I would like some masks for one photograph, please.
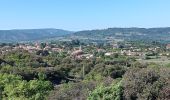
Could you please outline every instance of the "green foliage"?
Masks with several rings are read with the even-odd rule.
[[[117,83],[113,83],[109,86],[100,85],[96,87],[96,89],[90,92],[88,98],[88,100],[121,100],[122,98],[123,91],[121,90],[123,90],[122,86],[121,81]]]
[[[170,74],[170,69],[166,68],[160,68],[160,69],[152,67],[153,68],[134,68],[127,71],[123,78],[123,82],[122,80],[124,91],[124,98],[129,100],[130,99],[137,100],[135,99],[148,100],[166,100],[162,98],[166,98],[164,96],[162,97],[158,97],[162,95],[161,91],[169,84]]]
[[[18,76],[10,74],[0,74],[0,81],[1,99],[7,100],[5,99],[12,100],[41,100],[45,99],[49,92],[50,91],[53,89],[52,85],[49,81],[37,80],[31,80],[27,82],[28,81],[22,80],[23,79],[19,76]]]
[[[61,48],[64,50],[61,52],[53,51],[38,51],[36,56],[36,52],[31,53],[23,50],[12,51],[8,52],[3,55],[0,55],[0,98],[5,100],[9,99],[20,100],[41,100],[46,99],[46,97],[53,88],[52,84],[48,81],[52,81],[56,88],[51,92],[47,99],[58,100],[83,100],[87,99],[92,100],[116,100],[127,99],[131,100],[141,99],[145,100],[149,99],[153,100],[157,99],[164,100],[169,99],[169,87],[170,71],[168,66],[160,68],[156,63],[141,63],[136,61],[136,57],[130,57],[123,55],[118,54],[114,54],[110,56],[104,56],[105,52],[111,52],[112,50],[109,45],[103,46],[103,44],[97,48],[97,46],[91,45],[83,48],[84,53],[90,54],[94,53],[94,57],[89,59],[74,59],[70,54],[73,50],[73,48],[78,46],[83,41],[71,41],[74,43],[68,42],[62,42],[62,44],[57,45],[53,45],[53,47]],[[113,82],[118,79],[122,77],[122,81],[118,82]],[[100,47],[102,51],[98,53],[97,49]],[[142,47],[145,49],[146,45]]]
[[[46,56],[50,54],[49,53],[47,50],[38,50],[36,53],[36,55]]]
[[[95,88],[96,84],[95,82],[89,81],[88,82],[84,82],[72,83],[71,82],[63,84],[57,87],[56,89],[52,91],[48,97],[48,100],[86,100],[88,95],[88,92],[93,90]]]
[[[45,80],[46,79],[46,75],[43,73],[39,72],[38,75],[38,79],[41,80]]]
[[[89,80],[100,81],[101,81],[105,78],[100,74],[99,74],[91,73],[93,74],[88,74],[85,78],[85,80],[91,81]]]
[[[166,67],[170,68],[170,63],[169,63],[165,65],[167,66]]]

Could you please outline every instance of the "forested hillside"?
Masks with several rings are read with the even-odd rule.
[[[170,28],[107,28],[109,29],[98,30],[94,30],[80,31],[73,34],[71,34],[71,36],[81,38],[86,38],[103,39],[108,38],[108,39],[110,38],[115,39],[132,40],[155,40],[170,41]]]
[[[161,41],[165,42],[170,41],[170,28],[108,28],[110,29],[92,30],[82,31],[74,32],[57,29],[32,29],[14,30],[0,30],[0,42],[21,42],[26,41],[26,42],[30,41],[47,40],[49,41],[55,39],[53,38],[62,37],[61,40],[67,40],[74,39],[91,40],[101,40],[99,41],[106,40],[112,40],[116,39],[123,40],[133,40],[131,41],[138,40],[152,40]]]
[[[24,29],[20,30],[0,30],[0,42],[15,42],[30,41],[42,40],[44,39],[53,38],[61,36],[72,33],[72,32],[59,29]]]

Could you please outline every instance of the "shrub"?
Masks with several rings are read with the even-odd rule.
[[[123,90],[122,86],[121,81],[117,83],[113,83],[109,86],[100,85],[96,87],[96,89],[90,92],[88,98],[88,100],[121,100],[122,98],[122,94],[123,94],[122,90]]]
[[[48,100],[86,100],[88,95],[89,90],[93,90],[96,85],[96,83],[95,82],[91,82],[89,81],[87,82],[71,83],[63,84],[57,87],[56,88],[54,91],[52,91],[48,97]]]
[[[43,100],[53,88],[52,84],[48,81],[38,80],[31,80],[27,82],[28,81],[22,80],[21,76],[14,75],[10,74],[0,74],[0,89],[1,93],[0,91],[1,98],[0,99],[9,100]]]
[[[161,67],[160,69],[156,68],[133,68],[126,72],[126,73],[123,78],[122,85],[123,83],[124,93],[124,98],[128,100],[134,100],[138,99],[143,100],[157,100],[159,98],[166,98],[164,97],[159,97],[160,95],[164,95],[163,91],[164,87],[170,84],[168,81],[169,81],[170,77],[170,71],[169,69],[163,70]],[[167,95],[166,93],[165,95]]]

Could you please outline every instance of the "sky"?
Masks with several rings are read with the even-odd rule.
[[[170,0],[0,0],[0,30],[17,29],[24,29],[47,28],[52,28],[63,29],[73,31],[85,30],[98,29],[102,29],[116,27],[141,27],[145,28],[156,27],[170,27]]]

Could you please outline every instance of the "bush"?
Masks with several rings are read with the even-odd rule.
[[[11,100],[44,100],[48,94],[53,88],[52,84],[48,81],[38,80],[31,80],[27,82],[28,81],[22,80],[21,76],[14,75],[10,74],[0,74],[0,88],[1,94],[0,92],[1,97],[0,99]]]
[[[96,84],[95,82],[88,82],[90,81],[86,82],[72,83],[63,84],[57,87],[56,88],[54,91],[52,91],[48,97],[48,100],[86,100],[88,95],[89,90],[93,90],[95,88]]]
[[[122,86],[121,81],[117,83],[113,83],[109,86],[100,85],[94,90],[89,93],[88,100],[121,100],[122,98],[123,91],[121,90],[123,90]]]
[[[160,97],[162,95],[166,95],[167,97],[167,94],[165,94],[162,92],[165,86],[167,86],[170,82],[168,82],[170,78],[170,70],[168,69],[163,70],[163,68],[160,69],[156,68],[133,68],[126,72],[126,74],[124,75],[122,83],[123,83],[124,93],[124,98],[128,100],[134,100],[138,99],[143,100],[154,100],[161,99],[159,100],[164,100],[168,99],[164,96]],[[162,98],[166,98],[167,99],[162,99]]]

